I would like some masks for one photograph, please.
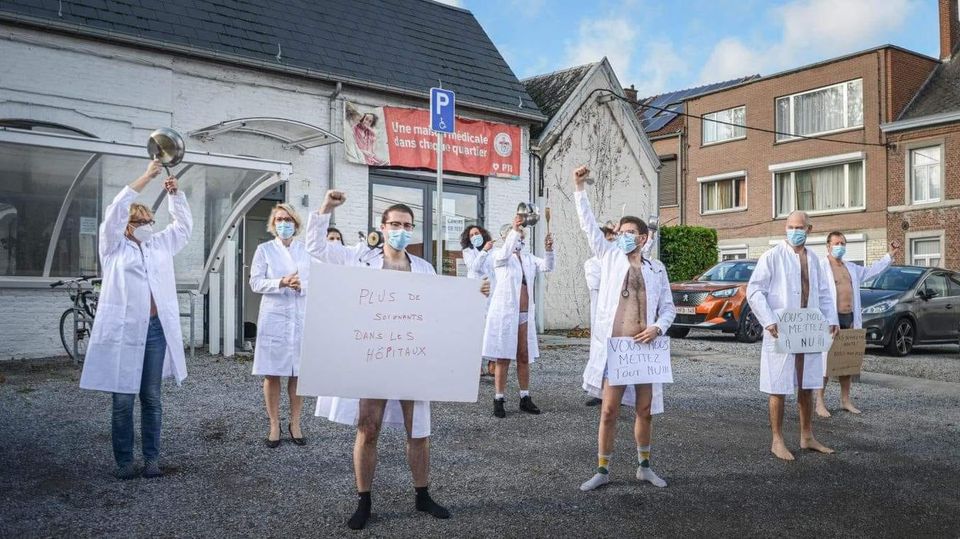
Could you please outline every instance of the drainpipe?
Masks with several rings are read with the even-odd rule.
[[[342,83],[337,81],[335,89],[329,96],[329,112],[328,116],[329,122],[328,128],[331,133],[335,133],[334,128],[337,108],[336,103],[342,91]],[[328,144],[328,189],[335,189],[336,183],[336,169],[335,165],[336,157],[334,148],[336,144]],[[336,224],[336,213],[335,210],[331,216],[331,224]]]

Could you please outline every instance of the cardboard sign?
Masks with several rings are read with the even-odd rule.
[[[834,339],[827,357],[825,376],[830,377],[854,375],[860,374],[864,360],[866,341],[866,331],[862,329],[843,329]]]
[[[325,264],[314,261],[311,267],[298,388],[299,395],[437,401],[476,402],[479,388],[477,371],[481,356],[485,298],[479,291],[480,281],[461,278]]]
[[[436,170],[436,133],[430,129],[430,111],[426,109],[415,109],[396,107],[374,107],[346,102],[344,112],[344,142],[345,154],[348,161],[373,166],[388,166]],[[456,132],[443,135],[443,170],[486,176],[516,178],[520,177],[521,130],[519,126],[458,117],[455,120]]]
[[[660,336],[650,343],[640,343],[629,337],[610,338],[607,342],[607,377],[610,385],[627,385],[657,383],[673,383],[670,352],[670,337]]]
[[[776,352],[795,354],[802,353],[823,353],[829,350],[831,343],[829,332],[829,325],[819,309],[805,308],[807,309],[784,309],[776,312],[778,319],[777,327],[779,335],[776,341]]]

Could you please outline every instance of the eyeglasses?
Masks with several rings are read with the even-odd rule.
[[[396,221],[391,221],[384,223],[389,227],[393,229],[397,229],[402,228],[407,231],[411,231],[415,229],[415,224],[411,223],[404,223]]]
[[[152,220],[131,220],[128,222],[136,227],[137,227],[145,225],[151,225],[151,226],[155,224],[155,221],[151,219]]]
[[[293,223],[296,221],[291,217],[285,217],[279,216],[274,218],[275,222],[289,222]]]

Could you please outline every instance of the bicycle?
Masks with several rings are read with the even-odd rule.
[[[73,302],[73,306],[64,311],[60,318],[60,335],[62,344],[69,357],[78,363],[82,363],[84,359],[91,334],[99,295],[99,290],[102,279],[91,276],[83,276],[75,279],[58,281],[50,284],[51,288],[65,286],[71,290],[70,297]],[[89,281],[92,287],[88,289],[83,288],[82,284]]]

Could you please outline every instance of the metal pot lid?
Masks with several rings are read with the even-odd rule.
[[[154,131],[150,134],[147,147],[150,157],[158,159],[164,166],[174,166],[180,163],[183,159],[185,152],[185,145],[184,140],[178,132],[170,128],[162,127]]]

